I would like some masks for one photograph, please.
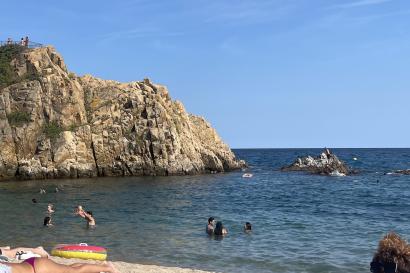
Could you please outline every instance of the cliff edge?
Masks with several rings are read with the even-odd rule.
[[[81,77],[69,72],[60,54],[52,47],[32,49],[22,49],[18,46],[2,46],[0,52],[0,59],[5,67],[0,67],[0,71],[3,75],[0,80],[0,179],[14,179],[74,178],[104,176],[175,175],[193,174],[228,171],[242,167],[245,163],[236,159],[229,147],[224,143],[213,128],[203,118],[188,114],[181,103],[171,99],[166,87],[147,80],[127,83],[99,79],[88,75]]]

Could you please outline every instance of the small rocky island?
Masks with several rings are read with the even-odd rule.
[[[410,175],[410,169],[405,169],[407,170],[397,170],[392,173],[406,175]]]
[[[301,171],[308,172],[314,174],[326,175],[337,176],[344,176],[350,174],[351,172],[349,168],[345,163],[338,159],[338,157],[329,150],[325,148],[323,152],[317,157],[308,156],[295,159],[295,162],[290,165],[281,168],[282,171]]]
[[[242,168],[246,163],[237,159],[233,153],[204,118],[186,113],[182,103],[172,100],[165,86],[153,83],[149,79],[126,83],[99,79],[88,75],[81,77],[69,72],[60,54],[51,46],[30,49],[17,45],[0,46],[0,180],[17,179],[74,178],[104,176],[177,175],[222,172]]]

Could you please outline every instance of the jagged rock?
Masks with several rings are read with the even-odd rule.
[[[140,82],[123,83],[95,78],[89,75],[78,77],[68,71],[62,57],[50,46],[26,51],[10,62],[20,78],[19,82],[0,89],[0,180],[13,178],[24,179],[67,178],[102,176],[161,175],[176,175],[221,172],[245,167],[245,162],[237,160],[231,150],[220,138],[212,127],[203,118],[188,114],[180,102],[172,101],[166,87],[145,79]]]
[[[410,175],[410,169],[406,169],[408,170],[399,170],[392,172],[396,174]]]
[[[335,176],[344,176],[350,174],[351,172],[347,165],[339,159],[335,154],[331,153],[329,149],[325,149],[319,156],[315,158],[311,156],[297,158],[294,163],[288,166],[281,168],[282,171],[303,171],[308,172],[314,174],[328,175]]]

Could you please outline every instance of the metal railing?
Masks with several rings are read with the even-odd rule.
[[[38,48],[45,47],[45,45],[38,43],[30,41],[29,40],[27,47],[26,45],[22,45],[21,41],[17,41],[9,40],[7,41],[0,41],[0,46],[13,45],[20,46],[28,48]]]

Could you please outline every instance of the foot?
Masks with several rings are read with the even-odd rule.
[[[50,257],[49,253],[46,251],[45,251],[43,247],[40,246],[35,249],[37,250],[39,255],[43,257],[48,258]]]
[[[111,271],[109,272],[114,273],[119,273],[121,272],[117,270],[112,263],[113,262],[107,262],[107,265],[110,267]]]

